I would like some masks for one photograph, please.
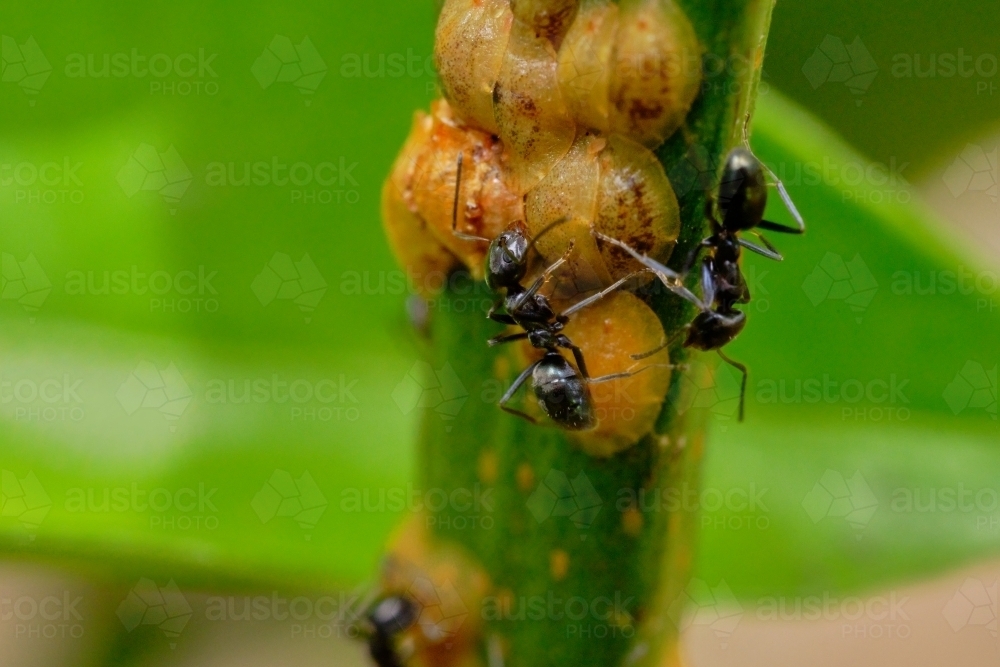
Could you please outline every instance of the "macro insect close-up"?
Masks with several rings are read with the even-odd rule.
[[[1000,115],[1000,14],[985,0],[964,3],[753,0],[435,0],[127,3],[122,0],[0,4],[0,667],[283,667],[701,667],[995,664],[1000,572],[1000,401]]]

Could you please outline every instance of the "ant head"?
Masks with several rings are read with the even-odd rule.
[[[767,182],[764,168],[750,150],[740,147],[732,150],[727,157],[718,192],[718,206],[723,218],[723,226],[730,231],[748,230],[754,227],[762,220],[767,201]]]
[[[486,278],[487,285],[492,289],[509,288],[519,284],[526,274],[528,266],[527,258],[529,245],[527,238],[518,225],[512,229],[504,232],[498,236],[491,242],[488,250]]]

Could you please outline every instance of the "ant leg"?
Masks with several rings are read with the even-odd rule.
[[[803,234],[805,230],[804,226],[797,227],[795,228],[765,220],[761,220],[756,226],[760,228],[779,233],[796,234]]]
[[[578,368],[582,376],[585,380],[589,379],[589,375],[583,355],[582,350],[567,339],[563,346],[571,350]]]
[[[804,220],[782,182],[772,170],[760,160],[760,164],[773,182],[786,208],[796,223],[796,227],[791,227],[767,221],[761,221],[757,226],[781,233],[797,234],[801,234],[805,232],[805,224]]]
[[[744,364],[737,362],[725,355],[721,349],[716,349],[717,353],[724,361],[738,370],[742,373],[741,390],[740,395],[738,419],[741,423],[744,418],[744,407],[746,390],[748,375],[747,369]]]
[[[487,318],[498,323],[510,325],[515,325],[516,321],[509,314],[503,313],[496,313],[497,309],[501,307],[503,301],[498,301],[492,305],[487,314]]]
[[[780,233],[801,234],[805,232],[805,222],[782,182],[773,171],[762,161],[758,160],[761,166],[776,187],[784,204],[796,223],[798,227],[791,227],[767,221],[760,222],[757,226]],[[749,127],[752,116],[747,112],[742,132],[743,142],[746,148],[752,152],[749,140]]]
[[[766,248],[757,245],[741,238],[738,239],[738,244],[744,247],[751,251],[776,261],[783,261],[783,256],[763,237],[759,235],[758,236],[764,243]]]
[[[666,288],[678,296],[687,300],[703,311],[709,309],[710,304],[706,304],[683,285],[683,276],[662,264],[635,250],[623,242],[593,230],[593,234],[600,239],[624,250],[649,269],[659,278]]]
[[[702,266],[701,276],[702,290],[702,300],[710,307],[715,303],[715,281],[713,269],[710,261],[707,257]]]
[[[369,633],[369,630],[360,622],[365,618],[375,603],[381,593],[379,587],[374,585],[368,585],[366,591],[356,604],[352,603],[347,604],[344,609],[338,611],[338,616],[337,621],[354,627],[360,632]],[[352,593],[358,592],[357,587]]]
[[[481,241],[489,243],[490,239],[478,236],[466,234],[457,230],[459,200],[464,154],[460,152],[457,159],[456,170],[456,178],[452,217],[452,233],[460,239],[468,241]]]
[[[643,273],[652,272],[650,269],[643,269],[629,274],[608,287],[593,295],[584,299],[570,307],[561,313],[557,318],[563,318],[568,317],[576,312],[593,304],[621,287],[631,279]]]
[[[688,324],[682,327],[670,338],[665,340],[662,344],[651,350],[644,353],[631,355],[629,356],[634,360],[641,360],[652,356],[664,349],[669,347],[674,344],[674,342],[689,331],[692,325]]]
[[[535,368],[542,361],[540,360],[533,363],[521,373],[511,386],[499,401],[498,406],[503,410],[507,412],[523,418],[533,424],[537,424],[537,420],[528,414],[507,406],[506,404],[513,396],[516,392],[528,379]]]
[[[489,348],[498,345],[528,338],[528,332],[521,332],[521,333],[502,335],[491,338],[487,341]]]
[[[710,239],[704,239],[692,249],[685,261],[681,271],[681,275],[687,275],[692,269],[697,260],[698,254],[703,248],[711,246]]]
[[[574,242],[570,241],[566,250],[562,257],[549,265],[530,287],[521,294],[511,309],[515,311],[521,307],[528,299],[533,297],[555,271],[568,261],[568,257],[574,250]]]

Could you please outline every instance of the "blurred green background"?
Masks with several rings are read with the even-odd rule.
[[[85,597],[90,629],[87,641],[117,646],[106,655],[127,655],[137,635],[114,618],[120,602],[143,578],[184,587],[190,600],[213,589],[331,591],[370,578],[386,534],[408,511],[350,505],[351,497],[409,488],[417,420],[442,417],[412,401],[422,344],[405,315],[406,290],[382,234],[377,202],[382,181],[409,128],[411,116],[438,95],[430,61],[436,5],[421,1],[381,3],[5,3],[0,8],[4,68],[0,88],[0,385],[1,553],[13,562],[48,563],[80,574],[106,592]],[[738,599],[868,590],[924,577],[996,553],[1000,545],[996,373],[1000,352],[1000,294],[996,279],[997,157],[1000,16],[991,3],[779,2],[773,19],[754,147],[783,177],[810,225],[807,237],[780,239],[785,264],[746,259],[754,295],[747,331],[731,349],[752,370],[747,423],[735,425],[732,387],[723,376],[698,399],[717,415],[704,480],[706,490],[757,494],[757,505],[706,507],[697,576],[713,586],[724,580]],[[988,237],[969,236],[967,218],[948,224],[921,203],[921,191],[987,224]],[[907,491],[921,500],[970,491],[971,509],[918,509],[905,503]],[[794,386],[828,386],[825,399],[794,398]],[[17,626],[0,622],[0,632],[17,640]],[[468,400],[482,400],[479,387],[468,386]]]

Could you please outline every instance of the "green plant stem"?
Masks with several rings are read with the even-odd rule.
[[[473,611],[486,617],[486,634],[500,637],[508,666],[559,665],[673,664],[676,659],[677,601],[688,581],[698,519],[694,511],[674,507],[666,499],[683,490],[698,491],[705,421],[692,410],[682,415],[673,407],[688,383],[676,372],[656,430],[633,447],[609,459],[592,458],[571,444],[561,430],[532,425],[502,412],[495,405],[499,385],[506,387],[520,369],[515,350],[488,350],[483,341],[500,331],[479,310],[464,308],[470,301],[481,302],[490,293],[480,284],[472,301],[467,294],[445,293],[438,302],[431,330],[431,361],[436,369],[449,364],[471,395],[456,419],[447,421],[431,413],[424,422],[420,455],[421,477],[427,489],[490,489],[492,494],[473,521],[465,507],[432,508],[427,519],[436,538],[461,544],[479,560],[490,575],[497,599],[510,602],[509,618],[496,619],[497,604]],[[707,52],[705,87],[689,116],[687,126],[657,151],[667,171],[694,151],[708,156],[712,168],[741,137],[743,116],[752,108],[773,0],[682,1]],[[572,481],[588,479],[601,503],[596,517],[540,516],[531,510],[531,496],[552,470]],[[698,185],[679,192],[683,232],[672,262],[677,264],[705,234],[704,193]],[[669,336],[691,318],[691,310],[674,297],[662,296],[652,303]],[[534,614],[529,603],[522,617],[518,613],[530,600],[543,601],[544,612]],[[631,507],[630,501],[642,492],[653,507]],[[584,603],[589,606],[583,618],[571,618]],[[683,360],[683,350],[672,349],[672,361]],[[582,600],[575,609],[564,607],[570,598]],[[613,602],[607,617],[603,599]]]

